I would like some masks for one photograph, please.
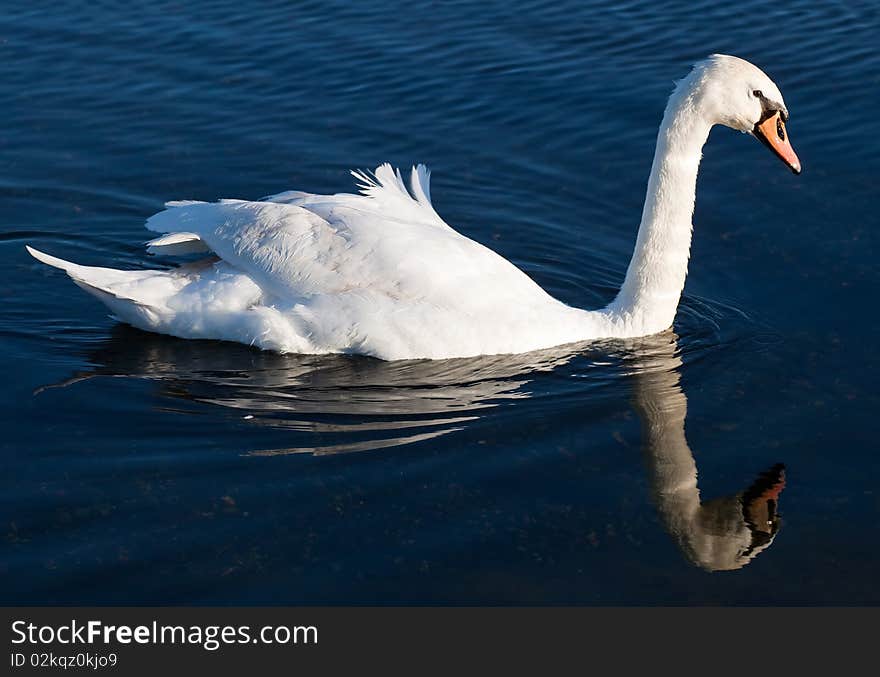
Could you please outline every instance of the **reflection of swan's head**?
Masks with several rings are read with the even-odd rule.
[[[693,527],[690,531],[688,554],[694,563],[702,568],[713,571],[740,569],[772,543],[781,525],[781,520],[778,513],[778,497],[785,485],[784,465],[778,464],[760,475],[745,492],[704,502],[695,518]]]
[[[751,63],[736,57],[716,54],[698,63],[676,90],[678,97],[691,97],[691,103],[706,115],[708,124],[721,124],[742,132],[753,134],[773,151],[796,173],[800,173],[801,165],[789,142],[785,128],[788,117],[788,112],[778,87],[765,73]]]

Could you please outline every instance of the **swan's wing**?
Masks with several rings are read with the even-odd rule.
[[[487,305],[549,298],[531,279],[496,253],[459,234],[442,221],[430,205],[427,189],[427,172],[423,168],[413,170],[413,195],[408,194],[399,174],[386,165],[377,169],[375,181],[361,173],[364,195],[317,195],[290,193],[259,202],[225,200],[218,203],[177,203],[147,220],[148,229],[162,233],[185,234],[180,238],[164,235],[170,246],[191,245],[194,237],[228,263],[248,274],[262,289],[281,301],[299,303],[316,296],[346,294],[383,295],[402,305],[414,301],[475,311]]]
[[[171,207],[147,220],[147,229],[170,234],[156,240],[174,240],[171,236],[182,232],[196,236],[201,243],[225,261],[251,276],[260,287],[274,296],[285,298],[307,296],[320,290],[336,291],[341,281],[338,269],[334,270],[331,259],[342,262],[346,248],[345,237],[316,214],[295,205],[229,200],[216,203],[192,203]]]

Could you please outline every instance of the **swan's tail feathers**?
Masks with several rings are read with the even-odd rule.
[[[106,268],[84,266],[52,256],[26,245],[26,249],[30,255],[41,262],[64,271],[77,283],[107,293],[111,293],[110,287],[126,280],[131,274],[130,272]]]
[[[80,265],[50,255],[26,245],[27,252],[40,262],[62,270],[81,288],[104,303],[115,315],[118,319],[138,327],[148,329],[157,322],[160,310],[144,298],[135,298],[131,292],[139,288],[139,283],[147,278],[162,275],[162,271],[143,270],[139,271],[129,271]]]
[[[205,244],[197,234],[189,232],[171,232],[151,240],[146,243],[147,251],[154,254],[181,255],[196,253],[202,253],[209,252],[210,248]]]
[[[25,245],[26,250],[32,257],[41,262],[48,265],[65,271],[66,272],[70,269],[74,269],[79,267],[78,265],[52,256],[38,250],[28,245]]]

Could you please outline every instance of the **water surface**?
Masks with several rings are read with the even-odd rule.
[[[30,3],[0,16],[0,256],[5,272],[0,315],[3,478],[0,482],[0,601],[8,603],[250,603],[858,604],[880,602],[875,579],[880,553],[877,436],[877,175],[878,10],[875,3],[687,3],[662,9],[651,3],[529,2],[517,3],[346,3],[153,2],[139,10],[72,2]],[[673,81],[711,51],[738,54],[762,66],[780,86],[792,115],[789,129],[805,170],[796,178],[753,140],[721,128],[712,133],[700,174],[690,275],[674,331],[649,340],[575,346],[523,356],[393,364],[359,357],[278,356],[231,344],[180,341],[120,326],[61,274],[29,259],[24,243],[79,262],[128,268],[168,266],[171,260],[145,255],[143,221],[169,199],[254,198],[290,188],[330,193],[352,189],[351,168],[424,162],[432,168],[434,204],[448,223],[514,261],[559,299],[590,308],[609,302],[623,277],[634,241],[658,123]]]

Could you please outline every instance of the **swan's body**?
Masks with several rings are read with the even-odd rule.
[[[212,251],[215,257],[167,271],[126,271],[80,266],[27,248],[37,259],[66,271],[77,284],[103,301],[120,320],[142,329],[181,337],[230,340],[284,352],[313,353],[349,352],[391,359],[467,357],[482,354],[518,353],[591,339],[637,337],[661,331],[671,326],[687,274],[696,179],[703,143],[716,122],[751,132],[771,116],[788,116],[777,88],[759,69],[740,59],[716,55],[697,65],[671,96],[660,131],[636,248],[620,293],[606,309],[591,311],[570,307],[550,296],[518,268],[490,250],[455,231],[438,216],[430,202],[427,169],[413,168],[409,192],[399,172],[384,164],[370,177],[358,173],[363,194],[316,195],[290,191],[258,201],[178,202],[148,220],[146,228],[164,235],[148,243],[151,251],[174,254]],[[797,171],[795,162],[774,148]]]

